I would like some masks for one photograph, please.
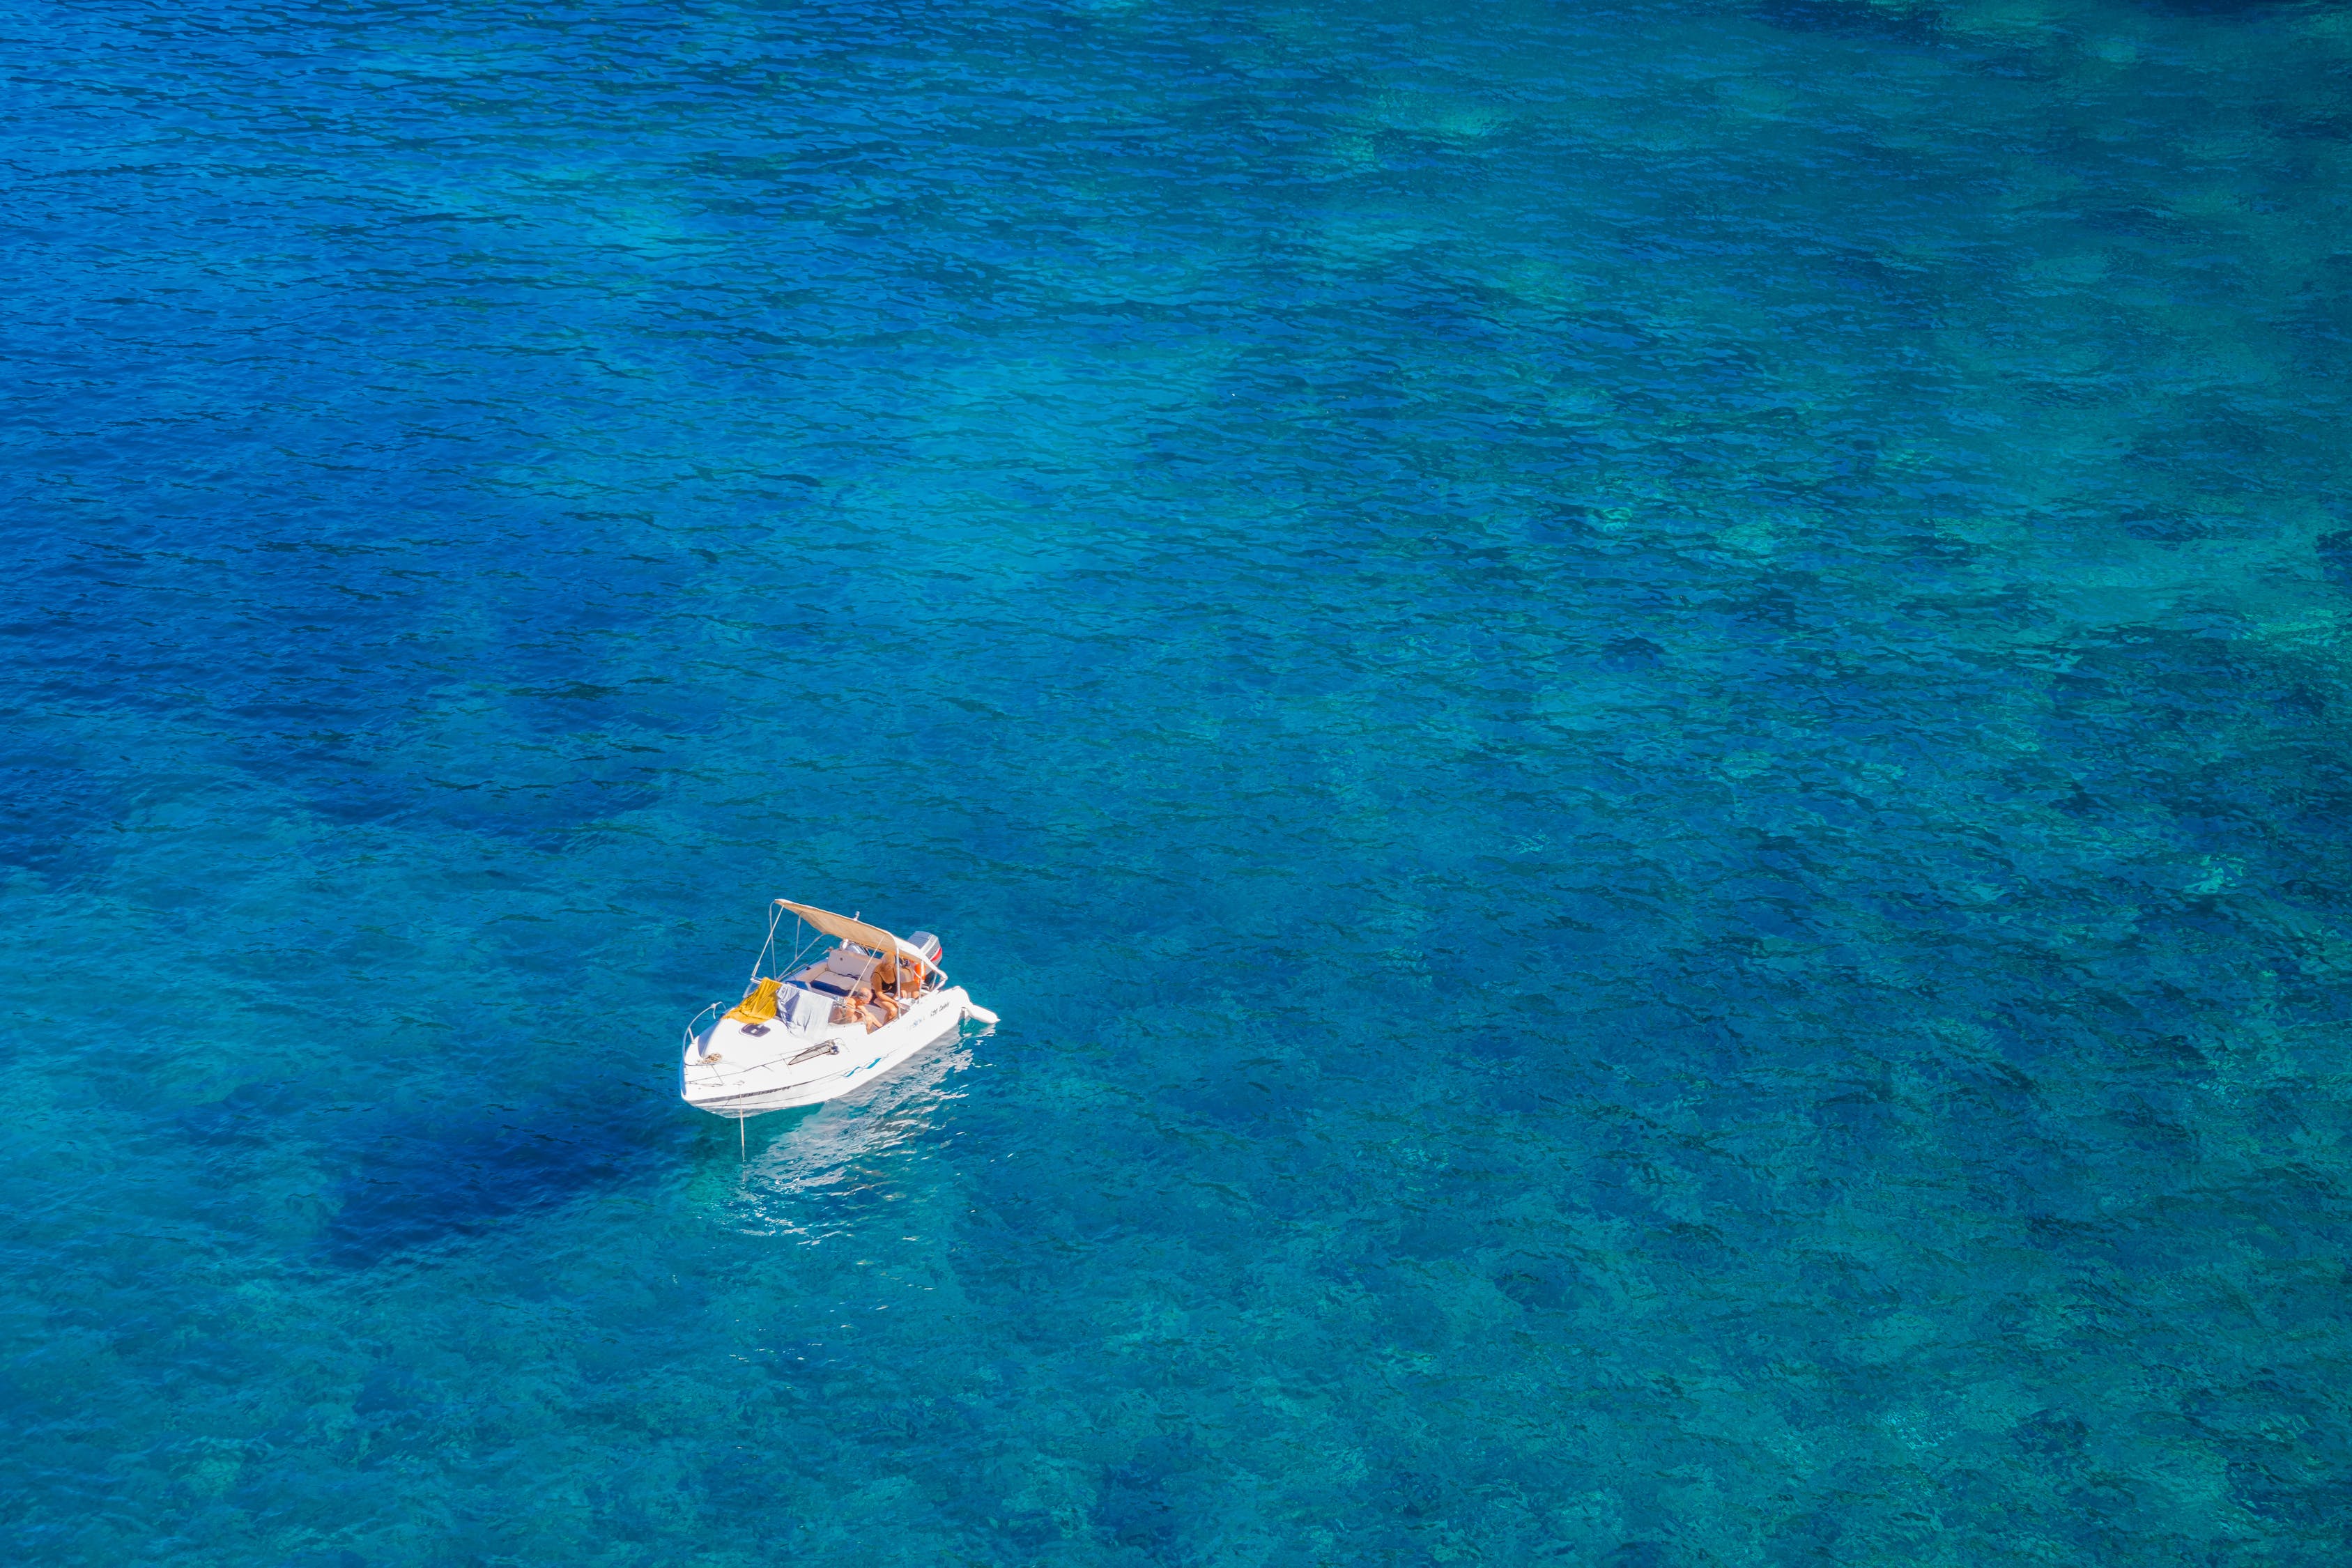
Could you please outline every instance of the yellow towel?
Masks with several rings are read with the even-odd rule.
[[[724,1016],[727,1019],[747,1023],[772,1022],[777,1017],[776,998],[782,982],[770,978],[759,981],[755,990],[738,1005]]]

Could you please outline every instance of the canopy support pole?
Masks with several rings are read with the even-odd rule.
[[[745,993],[747,996],[759,981],[761,969],[767,960],[773,944],[776,929],[780,920],[781,911],[777,906],[772,905],[771,919],[763,946],[754,963]]]

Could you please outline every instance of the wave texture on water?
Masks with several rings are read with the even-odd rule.
[[[2346,1265],[2352,384],[2352,14],[2328,4],[1832,0],[1228,5],[1213,1],[188,6],[100,0],[0,20],[11,65],[0,861],[9,908],[0,1553],[37,1563],[1597,1564],[2339,1564],[2352,1538]],[[734,981],[780,894],[943,934],[953,975],[1005,1020],[838,1104],[729,1126],[676,1100],[678,1026]]]

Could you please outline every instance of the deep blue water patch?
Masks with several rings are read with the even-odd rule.
[[[2344,9],[2309,2],[2072,6],[1846,0],[1244,8],[1211,3],[160,7],[129,1],[10,14],[0,852],[10,911],[0,1546],[54,1563],[1887,1563],[2335,1564],[2352,1544],[2345,1463],[2352,728]],[[943,933],[950,970],[1005,1020],[843,1103],[728,1128],[675,1100],[678,1027],[737,984],[780,893]]]

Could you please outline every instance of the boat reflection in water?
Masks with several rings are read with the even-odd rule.
[[[903,1194],[921,1152],[917,1145],[939,1125],[941,1113],[963,1092],[953,1086],[953,1076],[971,1065],[971,1053],[962,1038],[950,1035],[918,1055],[894,1074],[806,1111],[763,1147],[753,1147],[726,1206],[745,1234],[791,1236],[814,1243],[850,1230],[877,1205]]]

